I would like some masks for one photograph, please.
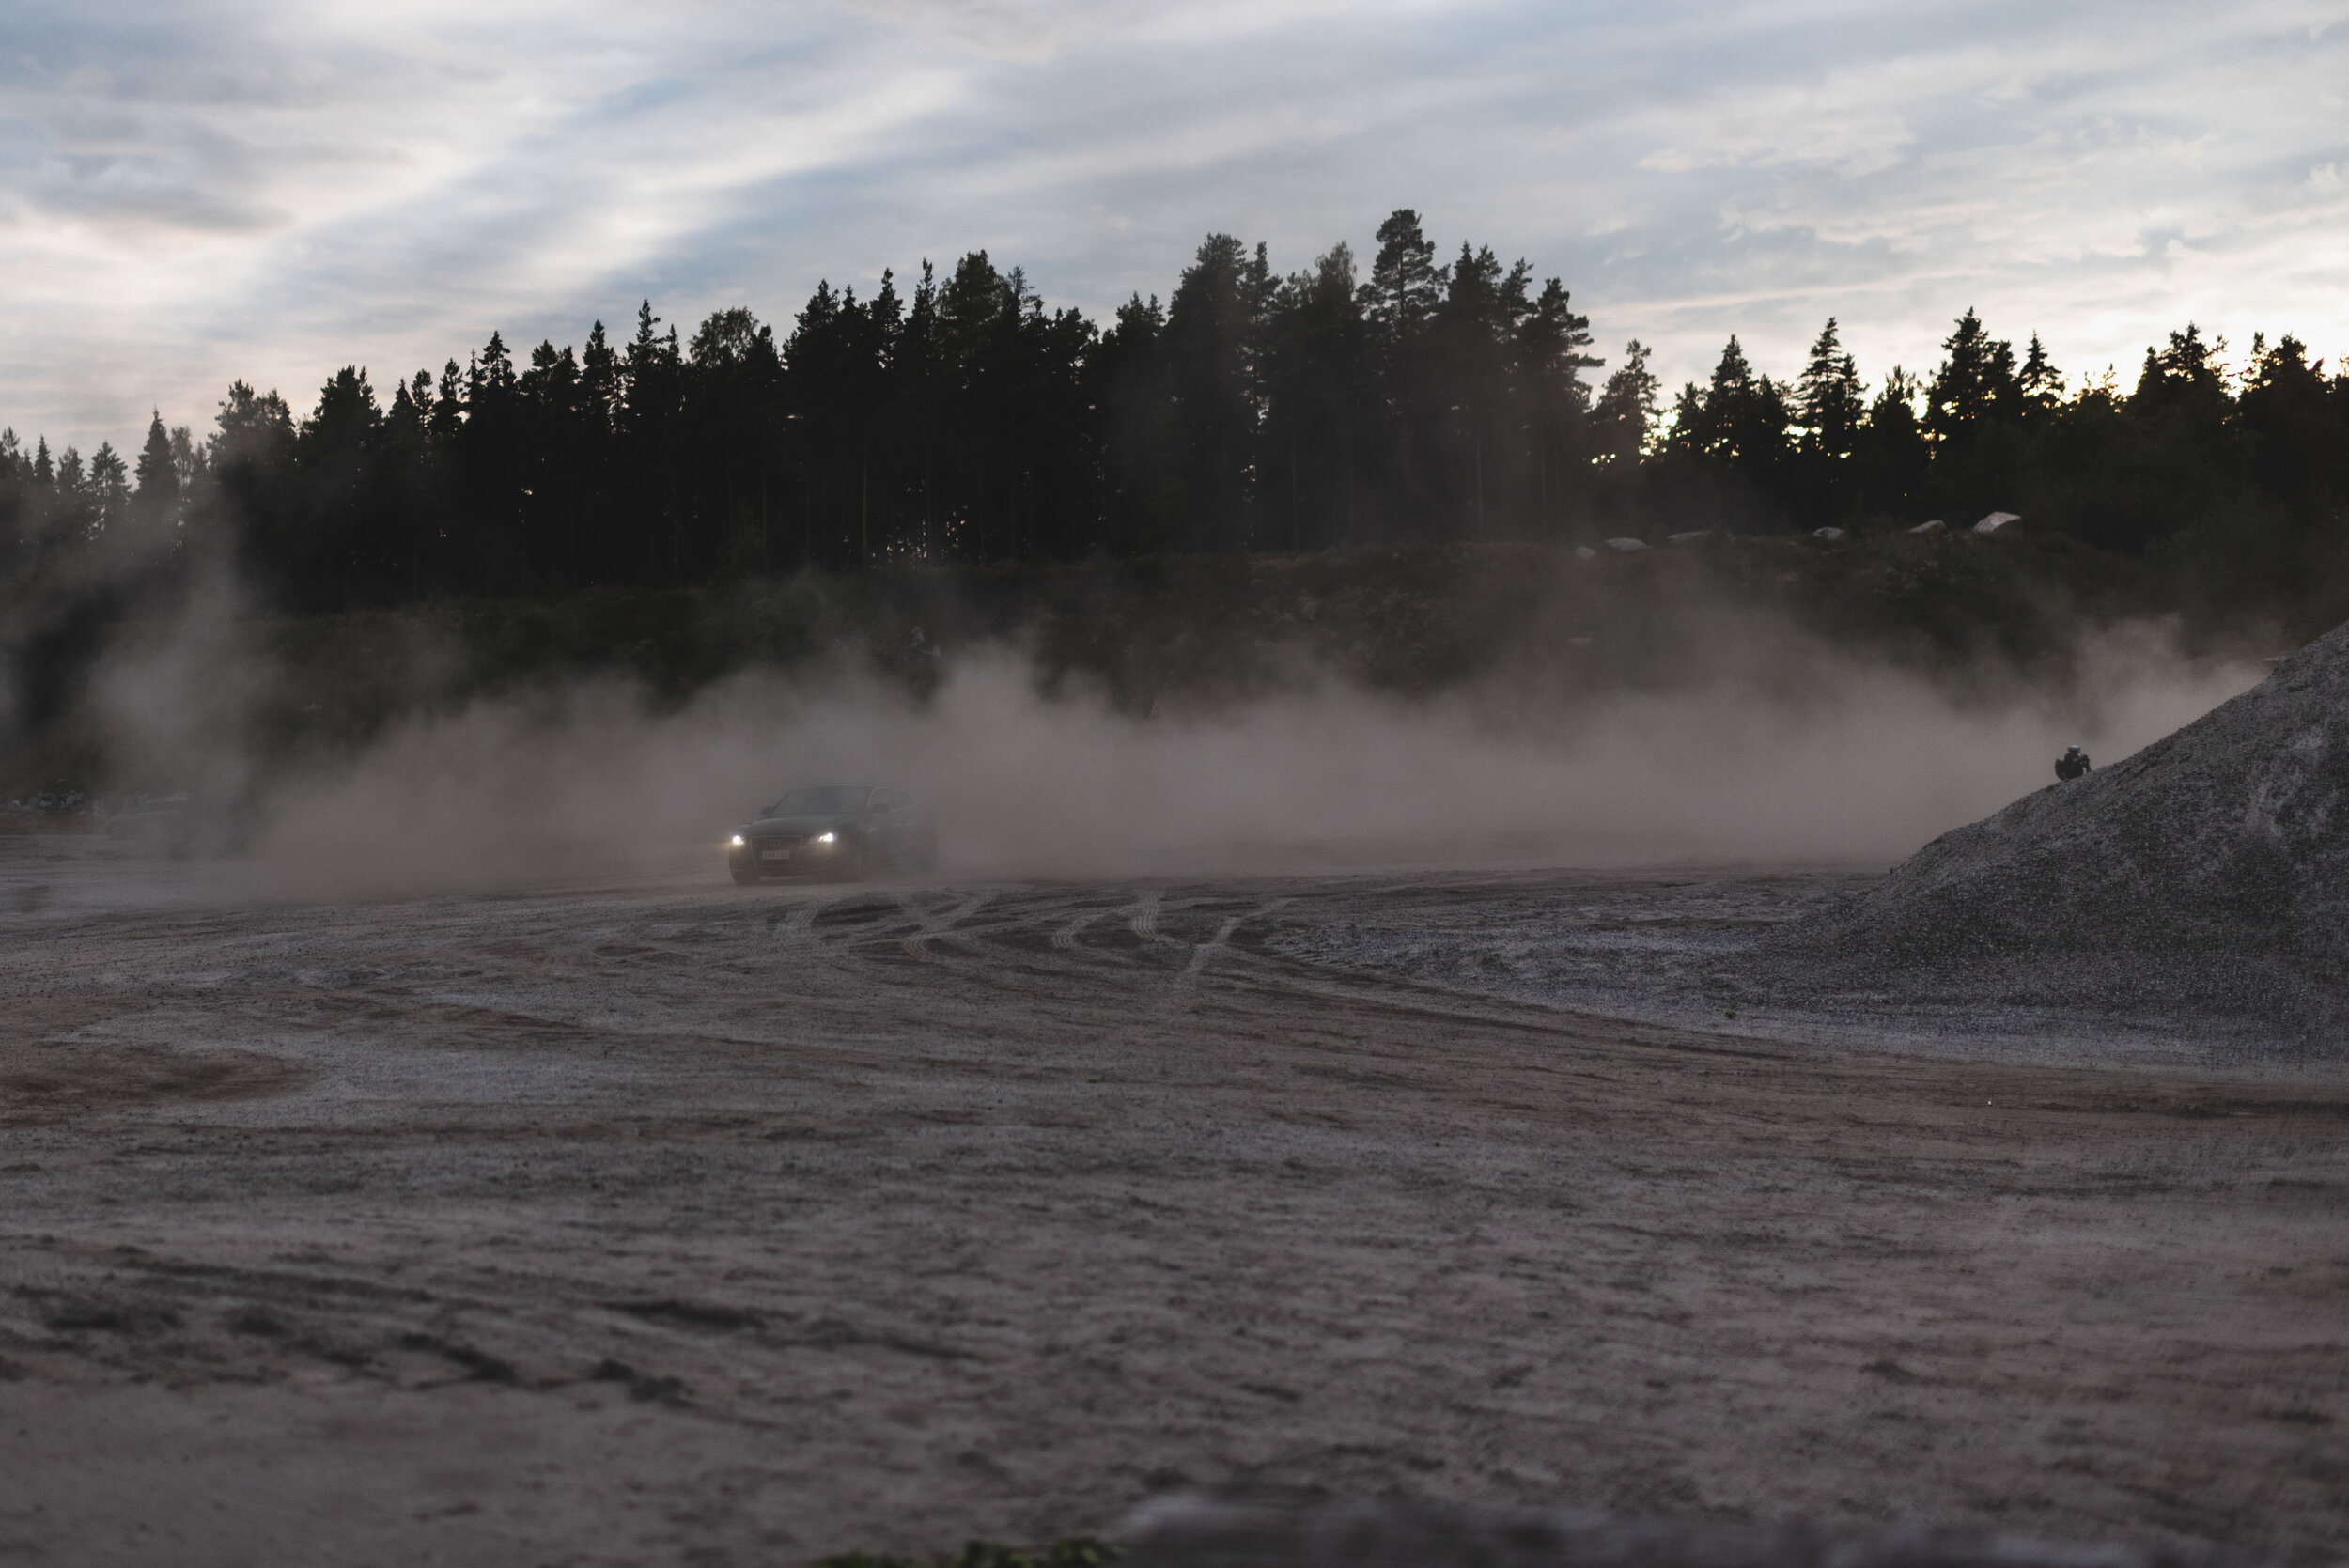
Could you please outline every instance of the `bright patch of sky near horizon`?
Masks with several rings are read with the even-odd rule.
[[[280,388],[300,411],[336,365],[365,363],[380,386],[487,340],[578,342],[597,317],[624,335],[641,296],[686,332],[709,310],[744,303],[784,331],[820,276],[859,287],[977,248],[1098,319],[1131,291],[1165,295],[1206,231],[1266,241],[1283,272],[1346,240],[1366,258],[1385,213],[1411,205],[1447,253],[1467,239],[1563,279],[1613,362],[1627,336],[1652,343],[1668,383],[1703,375],[1734,330],[1764,370],[1789,376],[1830,313],[1872,383],[1893,363],[1929,369],[1953,318],[1970,305],[2017,344],[2036,330],[2073,377],[2116,364],[2125,383],[2145,346],[2191,318],[2245,349],[2254,329],[2296,333],[2323,355],[2349,353],[2349,7],[2337,0],[2249,0],[2225,8],[2161,0],[1672,3],[1668,0],[828,0],[351,4],[15,0],[0,59],[0,422],[53,443],[135,445],[150,406],[202,431],[231,378]]]

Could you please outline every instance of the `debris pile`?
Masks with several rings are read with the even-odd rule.
[[[1862,894],[1773,932],[1754,951],[1780,996],[1868,993],[1900,1002],[1979,1001],[2115,1015],[2192,1015],[2341,1052],[2349,1017],[2349,626],[2340,627],[2282,661],[2263,684],[2124,761],[2030,795],[1984,820],[1942,835]]]

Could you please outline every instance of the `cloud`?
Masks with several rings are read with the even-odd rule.
[[[1868,371],[1931,363],[1951,318],[1970,305],[2013,336],[2038,330],[2067,367],[2123,362],[2188,317],[2233,336],[2292,329],[2324,351],[2349,347],[2349,246],[2340,170],[2349,154],[2336,82],[2349,78],[2349,27],[2331,0],[2029,4],[1490,0],[890,0],[364,6],[210,0],[171,8],[24,0],[0,73],[0,267],[6,270],[3,422],[85,446],[132,434],[149,405],[200,425],[232,376],[282,386],[296,402],[346,360],[391,377],[486,339],[576,341],[593,318],[624,321],[640,296],[680,323],[732,303],[786,322],[820,276],[853,282],[985,246],[1059,302],[1103,313],[1132,289],[1161,294],[1208,229],[1265,239],[1285,269],[1413,204],[1446,245],[1471,239],[1563,277],[1609,346],[1637,334],[1671,379],[1702,374],[1729,331],[1781,372],[1830,313]]]

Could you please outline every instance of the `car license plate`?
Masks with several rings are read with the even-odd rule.
[[[786,862],[791,859],[792,851],[787,849],[766,849],[759,852],[759,859],[763,862]]]

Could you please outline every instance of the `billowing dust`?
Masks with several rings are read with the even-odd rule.
[[[2257,682],[2260,667],[2187,660],[2159,626],[2084,631],[2056,687],[2011,676],[1958,693],[1911,672],[1865,664],[1782,628],[1739,618],[1678,685],[1573,694],[1554,680],[1492,678],[1433,699],[1398,699],[1310,670],[1271,696],[1138,720],[1079,682],[1045,696],[1034,663],[1015,644],[985,644],[950,658],[931,696],[841,662],[812,673],[744,672],[666,711],[614,679],[543,687],[395,722],[357,753],[265,771],[241,749],[240,710],[269,679],[241,646],[224,595],[198,598],[179,633],[114,659],[96,689],[118,753],[218,800],[242,796],[256,808],[213,874],[222,892],[272,897],[377,895],[503,885],[622,866],[697,842],[712,847],[783,788],[814,782],[879,782],[908,789],[935,807],[947,874],[1076,877],[1318,864],[1545,860],[1600,866],[1667,862],[1887,863],[2048,782],[2051,758],[2075,740],[2115,761]]]

